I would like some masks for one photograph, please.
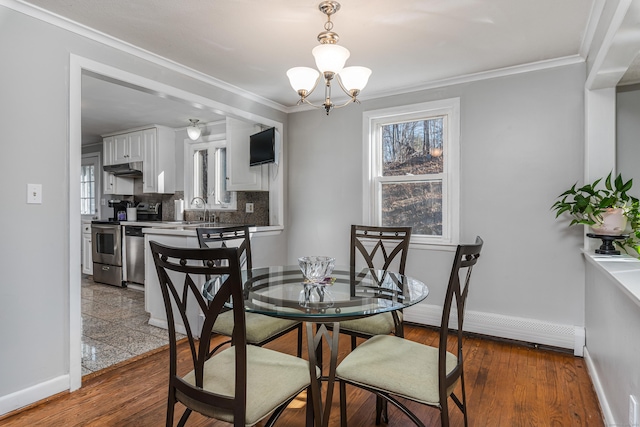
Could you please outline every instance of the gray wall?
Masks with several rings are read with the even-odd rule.
[[[74,53],[286,124],[284,157],[289,167],[283,171],[289,195],[285,195],[285,234],[271,238],[268,244],[275,262],[287,258],[292,263],[298,255],[321,253],[336,255],[341,263],[347,262],[349,224],[361,222],[362,178],[362,111],[453,97],[461,98],[461,237],[468,242],[480,233],[486,242],[483,258],[476,271],[469,309],[583,326],[584,294],[584,268],[579,253],[582,231],[555,220],[549,208],[556,195],[572,183],[580,180],[583,172],[583,104],[584,64],[373,100],[335,111],[328,117],[317,110],[286,115],[162,67],[0,6],[0,80],[2,87],[0,114],[4,153],[0,158],[0,173],[5,184],[0,219],[4,229],[0,247],[2,254],[2,281],[0,285],[0,339],[4,346],[0,356],[0,398],[69,373],[69,283],[72,276],[80,274],[80,258],[74,271],[69,272],[69,253],[78,242],[69,240],[69,181],[79,175],[69,173],[69,54]],[[425,280],[433,290],[427,302],[439,305],[451,256],[450,251],[412,251],[407,272]],[[26,205],[26,184],[43,183],[43,204]],[[20,131],[26,124],[29,136]]]
[[[203,96],[242,110],[286,124],[287,115],[267,107],[105,45],[85,38],[0,5],[0,86],[0,124],[3,154],[0,158],[0,175],[4,184],[0,219],[3,229],[0,245],[2,277],[0,284],[0,401],[13,393],[20,393],[69,374],[70,346],[69,323],[69,287],[73,277],[79,282],[81,259],[69,260],[70,251],[80,254],[78,241],[70,240],[69,179],[77,180],[80,171],[69,172],[70,135],[69,104],[70,54],[74,54]],[[43,203],[38,205],[26,204],[27,183],[43,184]],[[285,235],[270,239],[274,253],[285,254]],[[69,271],[71,261],[78,266]]]
[[[582,231],[579,227],[567,228],[568,221],[557,221],[549,209],[556,196],[583,176],[583,89],[585,78],[585,65],[570,66],[482,81],[369,101],[332,112],[328,117],[320,111],[308,111],[291,114],[289,122],[289,241],[289,262],[302,255],[323,254],[336,256],[339,263],[348,263],[349,224],[362,222],[362,111],[454,97],[461,98],[461,239],[469,243],[479,234],[486,240],[482,257],[476,271],[467,309],[575,326],[584,326],[584,266],[579,249],[582,243]],[[411,249],[406,272],[426,281],[431,291],[425,303],[442,304],[452,252]]]

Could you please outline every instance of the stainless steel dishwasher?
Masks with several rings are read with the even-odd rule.
[[[145,274],[144,257],[144,235],[142,232],[143,226],[135,226],[127,225],[124,227],[125,237],[125,251],[126,277],[125,281],[128,283],[135,283],[144,285]]]

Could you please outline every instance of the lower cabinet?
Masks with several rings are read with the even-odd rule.
[[[82,228],[82,274],[93,275],[92,247],[92,241],[91,224],[82,223]]]

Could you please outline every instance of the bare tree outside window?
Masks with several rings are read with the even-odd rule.
[[[382,171],[381,190],[381,218],[383,226],[413,225],[413,233],[434,236],[442,236],[442,181],[444,149],[445,116],[439,116],[422,120],[394,123],[381,126]]]

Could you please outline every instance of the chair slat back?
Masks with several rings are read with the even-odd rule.
[[[350,261],[350,265],[352,272],[361,259],[363,260],[369,268],[382,269],[392,269],[404,275],[411,234],[412,227],[392,227],[352,225],[351,230]]]
[[[196,228],[200,248],[213,247],[234,247],[238,248],[241,268],[245,268],[249,270],[252,268],[251,247],[249,228],[248,226],[232,226],[228,227],[204,228]]]
[[[151,240],[150,245],[161,288],[168,324],[170,347],[170,385],[193,399],[234,412],[235,419],[244,419],[246,407],[246,330],[242,289],[242,281],[237,248],[178,248],[166,246]],[[198,388],[203,385],[204,363],[210,356],[210,345],[213,325],[220,312],[224,311],[224,303],[229,300],[233,300],[233,315],[235,326],[232,337],[235,351],[235,396],[230,398],[212,394]],[[196,388],[177,375],[177,350],[175,320],[176,316],[175,310],[185,326],[191,352],[191,362],[195,375]],[[217,292],[209,299],[203,297],[202,289],[208,277],[224,277]],[[187,306],[195,302],[205,317],[199,330],[187,314]],[[199,337],[193,334],[195,329]]]
[[[445,298],[441,322],[439,344],[439,378],[440,396],[447,396],[446,390],[459,378],[462,372],[463,358],[462,349],[463,327],[466,300],[468,295],[471,273],[478,260],[484,241],[478,236],[474,244],[458,245],[454,259]],[[447,345],[450,335],[454,336],[457,360],[457,365],[447,376],[446,371],[446,359]],[[455,316],[452,320],[452,308],[455,302]]]

